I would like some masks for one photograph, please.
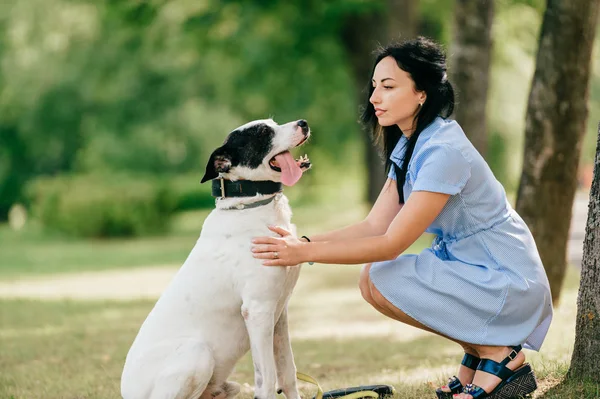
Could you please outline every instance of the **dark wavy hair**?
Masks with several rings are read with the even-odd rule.
[[[447,77],[446,57],[442,47],[430,39],[423,37],[397,43],[378,50],[369,81],[366,100],[361,117],[362,124],[370,133],[374,143],[378,144],[383,151],[386,161],[385,170],[388,174],[391,166],[395,168],[400,203],[404,203],[403,187],[406,180],[406,172],[418,138],[421,132],[439,116],[446,118],[453,113],[455,100],[454,90]],[[385,127],[379,125],[373,105],[369,100],[374,90],[371,81],[375,68],[380,61],[388,56],[393,57],[397,63],[398,67],[410,75],[415,85],[415,90],[426,92],[426,99],[415,116],[415,130],[407,142],[405,155],[400,168],[390,160],[390,156],[403,133],[397,125]]]

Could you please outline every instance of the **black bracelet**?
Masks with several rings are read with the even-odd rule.
[[[308,242],[310,243],[311,241],[307,236],[303,235],[302,237],[301,235],[301,238],[305,238],[307,241]],[[314,265],[314,262],[308,262],[309,265]]]

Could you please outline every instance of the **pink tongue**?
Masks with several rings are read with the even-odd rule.
[[[293,158],[290,152],[286,150],[286,152],[280,154],[275,157],[276,161],[277,161],[282,172],[281,180],[284,185],[288,186],[292,186],[300,179],[302,175],[302,171]]]

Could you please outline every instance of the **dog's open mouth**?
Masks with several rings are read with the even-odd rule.
[[[278,154],[273,157],[269,162],[271,169],[278,172],[282,172],[281,168],[280,163],[277,158],[282,158],[280,157],[288,158],[288,157],[293,159],[289,151],[285,151]],[[306,154],[299,157],[298,159],[294,160],[295,164],[301,169],[306,170],[311,166],[310,160]],[[285,162],[288,163],[290,162]]]
[[[306,154],[295,160],[288,149],[277,154],[269,160],[269,164],[270,168],[275,171],[281,173],[281,182],[288,186],[294,185],[300,178],[303,172],[310,168],[311,164],[309,159]],[[306,137],[297,145],[295,147],[302,145],[308,137]]]

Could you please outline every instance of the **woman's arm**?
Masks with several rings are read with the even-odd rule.
[[[311,242],[335,241],[346,240],[374,236],[384,234],[394,218],[403,206],[399,203],[399,199],[396,187],[396,181],[392,179],[387,179],[373,207],[365,219],[352,225],[333,231],[310,236]]]
[[[289,266],[309,261],[322,263],[343,264],[357,264],[394,259],[411,245],[437,217],[449,199],[450,195],[446,194],[423,191],[417,191],[412,193],[406,203],[395,217],[386,232],[380,235],[336,241],[328,241],[304,243],[290,236],[289,233],[276,228],[273,230],[282,234],[283,238],[265,237],[253,241],[257,245],[253,248],[254,256],[260,259],[265,259],[263,265],[276,266]]]
[[[421,191],[413,192],[404,206],[395,218],[385,233],[377,236],[333,242],[323,242],[306,244],[306,260],[322,263],[349,264],[357,264],[394,259],[408,248],[425,230],[436,218],[447,202],[450,196],[446,194]]]

